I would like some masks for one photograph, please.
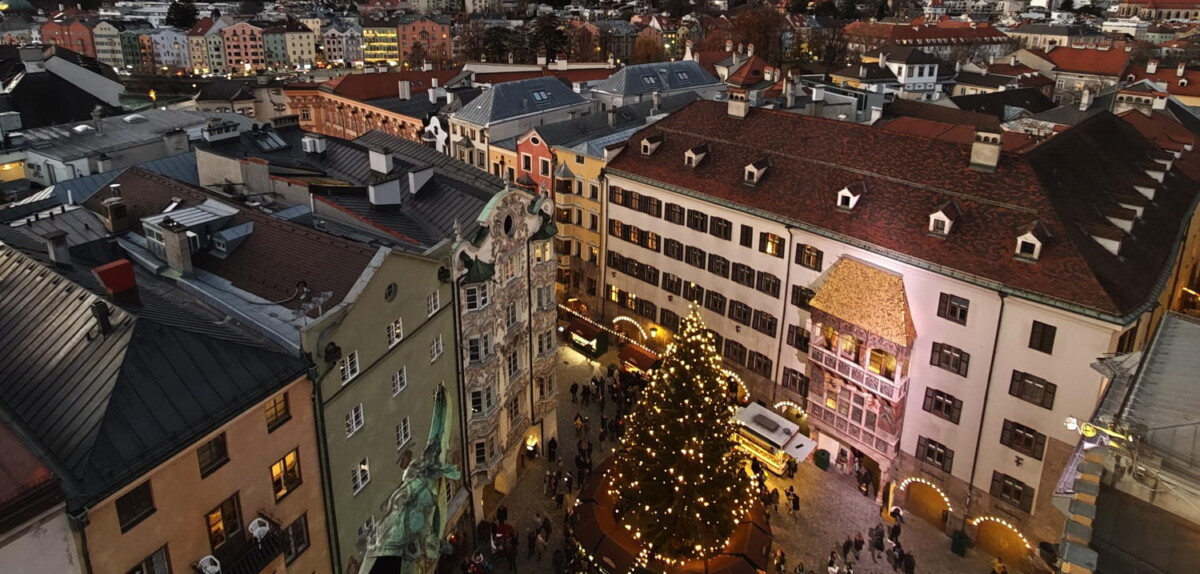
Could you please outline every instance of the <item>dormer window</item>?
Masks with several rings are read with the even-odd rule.
[[[686,167],[695,167],[699,165],[708,152],[708,144],[697,146],[686,151],[684,161]]]
[[[1186,87],[1188,84],[1188,80],[1186,79],[1180,79],[1178,83],[1179,87]]]
[[[838,191],[836,198],[838,208],[842,210],[851,210],[856,206],[862,195],[865,190],[865,188],[861,182],[846,187]]]
[[[659,134],[658,134],[644,138],[641,142],[641,153],[647,157],[656,151],[663,141],[663,135]]]
[[[928,230],[930,234],[939,237],[946,237],[952,228],[960,213],[956,203],[952,201],[947,201],[936,208],[934,212],[929,215],[929,226]]]
[[[1039,222],[1033,222],[1020,229],[1017,237],[1015,255],[1019,258],[1032,261],[1039,259],[1041,250],[1049,237],[1049,233],[1045,226]]]
[[[643,75],[642,78],[643,84],[649,86],[653,86],[657,85],[657,80],[655,76],[649,75]]]
[[[744,184],[754,185],[761,181],[767,169],[770,165],[770,160],[765,158],[746,165],[744,172]]]

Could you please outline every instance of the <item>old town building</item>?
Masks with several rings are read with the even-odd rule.
[[[1191,276],[1194,256],[1182,256],[1176,245],[1197,196],[1196,184],[1179,152],[1165,151],[1120,117],[1098,114],[1021,156],[1001,152],[1002,132],[979,127],[969,145],[881,131],[875,128],[748,108],[744,102],[697,102],[639,132],[607,168],[604,320],[646,344],[674,329],[690,304],[698,304],[744,397],[803,415],[818,443],[842,469],[859,463],[880,487],[891,481],[901,504],[949,530],[963,528],[988,552],[1014,558],[1038,540],[1058,540],[1064,516],[1050,505],[1055,484],[1076,442],[1061,421],[1076,412],[1091,412],[1106,380],[1089,367],[1097,356],[1139,349],[1164,310],[1178,299],[1176,278]]]
[[[428,119],[435,114],[452,98],[445,88],[456,75],[454,71],[424,71],[408,70],[401,72],[345,75],[319,84],[291,83],[284,89],[290,109],[299,116],[300,124],[305,130],[352,140],[374,129],[419,143]]]

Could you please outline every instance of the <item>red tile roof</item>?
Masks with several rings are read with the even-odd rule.
[[[851,39],[870,39],[880,43],[890,43],[899,46],[950,44],[958,44],[967,41],[989,43],[1002,43],[1013,42],[1010,37],[990,24],[944,20],[931,24],[918,19],[908,23],[894,23],[859,21],[848,24],[844,29],[844,34]]]
[[[203,253],[193,258],[195,266],[231,281],[234,286],[271,301],[286,301],[283,305],[295,309],[304,304],[296,295],[298,283],[303,282],[312,293],[333,292],[326,309],[342,301],[374,256],[376,248],[342,239],[308,227],[281,220],[256,211],[240,209],[229,226],[252,222],[255,226],[249,237],[223,260]],[[183,207],[193,206],[213,197],[204,191],[163,176],[138,168],[130,168],[113,181],[121,185],[121,196],[128,207],[130,216],[136,219],[159,213],[176,198],[184,199]],[[88,208],[98,213],[100,202],[113,195],[107,186],[86,202]],[[140,232],[141,225],[139,220],[133,227]]]
[[[1200,150],[1196,149],[1196,135],[1163,112],[1154,111],[1149,117],[1135,110],[1129,110],[1118,116],[1133,126],[1145,137],[1152,140],[1162,149],[1181,155],[1175,163],[1185,175],[1194,180],[1200,180]]]
[[[214,21],[209,16],[198,20],[194,25],[187,33],[188,36],[203,36],[213,27]]]
[[[1120,77],[1128,66],[1132,53],[1125,50],[1123,43],[1115,43],[1112,47],[1098,48],[1065,47],[1051,50],[1045,54],[1046,59],[1053,63],[1057,70],[1108,76]]]
[[[436,77],[442,86],[457,75],[457,70],[427,71],[405,70],[407,71],[365,74],[350,74],[329,80],[323,83],[321,89],[354,100],[361,101],[389,97],[395,97],[398,93],[398,81],[409,80],[412,95],[423,93],[432,86],[432,80]]]
[[[1133,76],[1131,83],[1145,79],[1164,85],[1168,94],[1184,96],[1200,96],[1200,70],[1189,70],[1185,68],[1181,77],[1176,66],[1167,66],[1159,65],[1154,74],[1147,73],[1146,65],[1136,65],[1130,67],[1125,76]]]
[[[974,127],[970,125],[948,123],[913,117],[899,117],[879,124],[880,129],[891,132],[952,142],[964,145],[970,145],[974,137]],[[1023,153],[1035,147],[1039,142],[1020,132],[1002,132],[1002,148],[1005,152],[1018,153]]]
[[[1022,155],[1004,154],[995,174],[969,169],[970,147],[956,142],[899,134],[884,129],[754,108],[744,120],[730,117],[721,102],[698,101],[632,136],[631,143],[656,134],[665,138],[650,158],[633,152],[619,155],[608,167],[613,177],[632,177],[651,184],[663,182],[701,196],[778,216],[815,231],[850,238],[991,284],[1003,284],[1025,296],[1044,297],[1107,314],[1124,315],[1150,299],[1197,190],[1193,180],[1169,176],[1161,200],[1148,207],[1136,233],[1122,243],[1120,259],[1110,254],[1083,230],[1110,224],[1099,211],[1117,206],[1116,201],[1137,194],[1131,182],[1146,177],[1136,162],[1148,159],[1158,149],[1130,126],[1109,113],[1098,114]],[[1039,221],[1052,235],[1039,260],[1032,264],[1014,257],[1018,230]],[[928,214],[949,199],[955,200],[963,215],[947,240],[928,236]],[[851,213],[836,208],[835,191],[861,183],[868,192]],[[745,165],[766,158],[772,162],[763,180],[753,187],[742,184]],[[684,151],[707,142],[714,150],[700,167],[683,169]]]

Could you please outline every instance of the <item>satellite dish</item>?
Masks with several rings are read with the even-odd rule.
[[[261,541],[270,531],[271,527],[269,522],[262,518],[256,518],[248,524],[247,529],[256,541]]]
[[[215,557],[211,555],[207,555],[201,559],[198,564],[204,574],[220,574],[221,570],[220,561]]]

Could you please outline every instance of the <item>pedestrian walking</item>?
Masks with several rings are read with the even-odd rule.
[[[496,514],[498,524],[505,524],[507,520],[508,516],[508,509],[504,504],[498,507]]]
[[[884,548],[884,528],[882,524],[879,524],[871,530],[872,541],[871,552],[873,561],[877,561],[882,556]]]
[[[564,570],[566,566],[565,561],[565,557],[562,549],[557,549],[553,552],[552,559],[553,574],[564,574]]]
[[[556,437],[552,437],[546,444],[547,448],[547,456],[550,461],[557,461],[557,456],[558,442]]]
[[[541,529],[546,539],[550,537],[553,529],[552,522],[547,514],[543,518],[541,526]]]
[[[527,558],[531,557],[535,554],[536,541],[538,537],[538,533],[532,528],[528,530],[526,535],[527,545]]]
[[[779,574],[786,574],[787,569],[786,564],[786,560],[787,560],[785,551],[781,548],[779,548],[777,553],[775,562],[776,570]]]
[[[894,543],[898,545],[899,543],[899,539],[902,529],[901,524],[899,521],[894,524],[891,527],[889,535],[889,539]]]
[[[777,488],[774,488],[770,493],[770,498],[771,504],[774,510],[778,512],[779,505],[780,499],[780,494]]]
[[[997,557],[993,558],[992,565],[992,574],[1007,574],[1007,568],[1004,562],[1001,558]]]
[[[889,559],[891,563],[893,571],[898,571],[903,565],[903,558],[905,554],[901,544],[897,541],[896,541]]]
[[[798,495],[793,494],[791,498],[791,508],[790,512],[791,516],[795,517],[799,511],[800,507],[800,501]]]
[[[590,433],[590,417],[583,417],[583,433],[586,438]]]
[[[854,550],[855,562],[860,560],[861,553],[865,545],[865,540],[861,531],[856,533],[853,545],[854,546]]]
[[[905,574],[914,574],[916,562],[914,557],[911,552],[905,552],[903,559],[903,570]]]
[[[827,561],[827,572],[830,574],[838,574],[838,559],[836,550],[831,552]]]
[[[807,574],[807,571],[802,561],[796,565],[793,574]]]
[[[602,446],[607,439],[608,433],[607,429],[601,427],[598,433],[598,440]]]
[[[572,487],[573,475],[569,471],[564,473],[563,480],[564,490],[569,493],[572,491]]]
[[[590,404],[592,396],[592,387],[588,386],[584,386],[580,391],[582,405],[587,406]]]
[[[540,562],[545,554],[547,547],[547,541],[545,537],[539,533],[536,537],[535,543],[537,560]]]
[[[577,402],[577,395],[579,391],[579,383],[572,383],[570,388],[571,402],[573,403]]]
[[[582,415],[578,411],[575,416],[573,421],[573,425],[575,432],[577,438],[581,437],[584,428]]]
[[[844,561],[849,561],[850,557],[850,553],[853,547],[853,542],[851,538],[847,536],[841,547],[841,553]]]

